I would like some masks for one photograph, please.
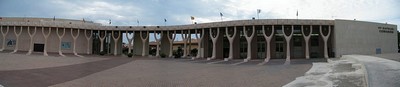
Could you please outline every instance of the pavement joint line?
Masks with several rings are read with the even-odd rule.
[[[259,66],[264,65],[267,63],[269,63],[264,61],[256,65],[261,65]]]
[[[240,62],[232,64],[233,65],[238,65],[243,63],[247,63],[245,61],[241,61],[243,62]]]
[[[213,64],[223,62],[227,62],[223,60],[220,61],[218,61],[207,63],[208,64]]]

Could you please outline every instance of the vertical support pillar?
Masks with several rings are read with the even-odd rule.
[[[132,42],[134,38],[134,34],[133,36],[134,33],[132,33],[132,36],[133,37],[129,38],[129,35],[131,35],[127,30],[126,33],[127,34],[125,34],[128,41],[128,53],[131,53],[132,46]]]
[[[101,32],[102,31],[98,30],[99,31],[99,35],[98,36],[100,40],[100,46],[101,44],[100,48],[100,52],[103,52],[104,50],[104,41],[106,36],[106,32],[103,33],[103,37]]]
[[[13,52],[10,53],[16,53],[18,51],[19,45],[19,37],[21,34],[23,30],[22,28],[23,28],[21,25],[20,30],[17,34],[17,30],[15,25],[14,27],[14,33],[16,37],[16,44],[14,49]]]
[[[234,31],[233,29],[234,33],[231,37],[229,33],[228,27],[225,28],[225,33],[229,42],[230,46],[229,47],[229,54],[228,58],[225,58],[224,61],[232,60],[233,58],[233,50],[234,46],[233,48],[233,42],[235,38],[237,33],[236,34],[237,30],[236,31],[237,27],[235,25],[234,27]]]
[[[286,29],[285,30],[284,25],[282,25],[282,29],[286,42],[286,59],[285,64],[290,64],[290,41],[292,37],[294,31],[294,27],[292,24],[291,32],[289,36],[287,36],[285,31]]]
[[[118,31],[118,33],[117,37],[115,37],[115,33],[116,32],[112,31],[112,37],[114,41],[114,53],[113,53],[115,57],[117,55],[117,51],[118,39],[119,39],[121,35],[121,31]]]
[[[251,56],[252,51],[251,50],[252,40],[254,36],[256,31],[255,32],[255,27],[253,24],[252,28],[252,32],[250,36],[248,36],[248,33],[246,32],[248,32],[246,28],[246,26],[242,26],[245,27],[243,29],[245,37],[245,38],[247,41],[247,46],[248,44],[247,49],[247,58],[243,60],[245,61],[243,62],[249,62],[247,61],[251,60],[252,57]]]
[[[73,38],[73,51],[74,55],[80,57],[84,57],[79,55],[78,55],[76,51],[76,44],[77,46],[76,41],[77,37],[79,37],[80,33],[80,29],[77,29],[77,35],[76,36],[73,34],[74,32],[73,33],[74,29],[71,29],[71,35]]]
[[[217,31],[217,35],[214,37],[212,33],[212,28],[210,28],[209,33],[210,36],[212,41],[213,45],[212,55],[211,58],[206,59],[209,60],[215,59],[217,54],[216,55],[217,51],[216,53],[217,50],[217,46],[216,48],[217,42],[218,37],[219,39],[220,30],[218,27]]]
[[[160,35],[159,33],[160,37],[161,38],[157,38],[157,33],[158,32],[154,31],[154,35],[153,33],[155,39],[156,45],[156,57],[157,57],[161,56],[159,55],[160,47],[160,43],[162,38],[163,32],[161,31]]]
[[[263,35],[265,39],[267,44],[266,53],[266,57],[264,61],[264,62],[268,62],[270,60],[271,56],[271,41],[274,34],[274,26],[272,25],[271,35],[269,36],[268,37],[265,30],[265,26],[262,26],[262,29]]]
[[[90,54],[90,47],[91,47],[90,43],[91,45],[90,41],[92,37],[93,31],[94,30],[90,30],[90,32],[89,37],[87,31],[88,31],[86,28],[85,32],[85,36],[87,41],[87,54]]]
[[[43,51],[44,56],[48,56],[47,52],[47,48],[48,44],[47,45],[48,39],[49,35],[50,37],[51,31],[51,27],[49,27],[48,31],[50,31],[46,34],[45,35],[45,30],[43,26],[42,29],[42,33],[45,39],[44,45],[45,43],[44,48],[44,53]]]
[[[331,31],[330,33],[331,29],[331,26],[328,26],[328,32],[327,30],[328,34],[326,36],[323,34],[323,30],[321,25],[320,28],[320,33],[323,39],[324,43],[324,58],[329,58],[328,53],[328,49],[327,45],[328,39],[330,35]]]
[[[65,57],[66,56],[62,54],[62,50],[61,47],[62,43],[62,39],[65,34],[65,28],[63,28],[63,31],[61,35],[59,34],[59,30],[57,26],[56,31],[56,33],[59,39],[59,46],[58,44],[59,50],[58,51],[60,56],[61,56]]]
[[[191,33],[191,29],[189,29],[188,32],[188,42],[187,40],[188,44],[188,47],[187,45],[188,50],[187,51],[187,55],[190,55],[190,57],[194,57],[193,56],[191,53],[192,47],[191,49],[192,44],[191,40],[192,42]]]
[[[170,31],[167,31],[167,36],[170,44],[170,47],[169,47],[169,57],[172,57],[173,56],[173,42],[174,42],[176,36],[176,31],[174,30],[174,32],[172,33],[172,35],[170,36],[170,34],[169,34]],[[173,36],[171,37],[171,36]]]
[[[187,56],[187,47],[188,33],[189,31],[185,33],[184,34],[184,30],[181,30],[181,34],[182,32],[181,36],[184,43],[183,52],[184,50],[183,56],[181,57],[186,58]]]
[[[34,42],[33,44],[34,40],[35,39],[33,39],[35,34],[36,34],[37,27],[35,26],[34,30],[32,34],[31,34],[30,30],[31,31],[29,27],[28,28],[28,33],[30,37],[29,50],[27,54],[25,55],[30,55],[33,51]]]
[[[309,40],[311,36],[312,32],[313,28],[312,30],[312,24],[310,27],[310,33],[309,31],[308,35],[304,35],[307,34],[303,31],[305,30],[303,25],[302,24],[301,31],[302,29],[302,34],[305,40],[305,55],[306,59],[309,59],[310,57],[309,49],[310,50],[309,44]]]
[[[203,57],[203,48],[201,44],[204,36],[204,29],[201,29],[201,33],[199,35],[201,36],[199,37],[196,29],[195,32],[196,38],[198,42],[198,52],[196,58],[200,58]]]
[[[161,43],[160,46],[161,50],[160,48],[160,55],[163,54],[166,56],[164,57],[169,57],[170,45],[169,39],[168,38],[169,34],[168,33],[167,35],[168,31],[162,31],[161,30],[162,34],[160,42]]]
[[[1,47],[0,51],[4,51],[6,44],[5,46],[6,42],[5,44],[6,40],[6,37],[9,31],[9,26],[7,26],[6,32],[3,31],[3,27],[1,25],[1,31],[3,38],[2,45],[2,49]]]
[[[144,45],[146,45],[146,40],[148,42],[149,35],[149,31],[146,31],[146,37],[143,37],[142,31],[140,31],[141,41],[142,39],[142,46],[143,44],[142,49],[142,56],[146,56],[146,47],[148,47]],[[147,45],[148,45],[148,44],[147,43]]]

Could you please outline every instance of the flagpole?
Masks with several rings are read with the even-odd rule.
[[[166,22],[167,22],[166,18],[164,18],[164,23],[166,27]]]
[[[221,16],[223,16],[222,12],[220,12],[221,20],[222,21],[223,21],[223,17]]]
[[[296,13],[297,21],[298,19],[298,9]]]
[[[137,20],[137,26],[139,26],[139,20]]]
[[[259,20],[259,14],[261,10],[259,9],[257,9],[257,17]]]

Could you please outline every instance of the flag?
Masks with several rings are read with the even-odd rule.
[[[259,9],[257,9],[257,13],[260,13],[262,11]]]
[[[191,15],[191,20],[194,20],[196,18],[192,16]]]
[[[167,22],[167,19],[164,18],[164,22]]]
[[[53,21],[55,21],[55,15],[53,18]]]
[[[109,24],[111,24],[111,19],[109,19]]]
[[[224,13],[220,12],[220,16],[223,16],[223,14]]]
[[[298,16],[298,11],[297,9],[296,16]]]

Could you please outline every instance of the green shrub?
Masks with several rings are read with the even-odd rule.
[[[165,58],[166,56],[166,54],[162,53],[160,55],[161,58]]]
[[[182,54],[183,56],[183,51],[181,47],[177,47],[179,48],[175,51],[174,50],[174,54],[173,54],[175,58],[181,58]]]
[[[155,49],[150,49],[149,51],[149,55],[151,55],[155,56],[156,55],[156,51],[158,50]]]
[[[195,48],[191,50],[191,55],[193,56],[197,56],[198,51],[199,50]]]
[[[106,53],[106,51],[103,51],[99,53],[101,56],[105,55]]]
[[[127,55],[130,59],[133,55],[133,53],[128,53]]]

